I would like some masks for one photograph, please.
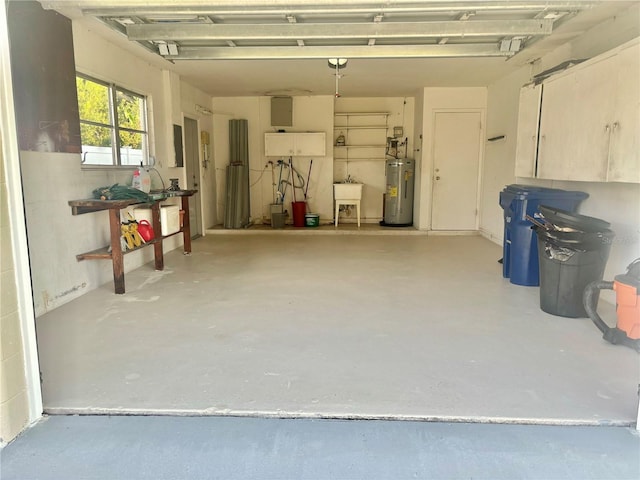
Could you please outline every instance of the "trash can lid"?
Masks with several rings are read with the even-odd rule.
[[[554,196],[569,197],[577,197],[585,199],[590,195],[588,193],[580,191],[570,191],[559,189],[551,188],[520,184],[512,184],[506,186],[502,192],[514,195],[530,196],[536,198],[541,198]]]
[[[571,212],[557,208],[543,205],[539,205],[537,208],[547,222],[560,227],[569,227],[584,232],[603,232],[609,230],[610,223],[600,219]]]

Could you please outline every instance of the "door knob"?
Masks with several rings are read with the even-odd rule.
[[[441,177],[440,176],[436,176],[435,178],[436,180],[440,180]]]

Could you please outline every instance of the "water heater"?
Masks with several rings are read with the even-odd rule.
[[[383,214],[383,221],[379,223],[384,226],[411,226],[413,222],[414,170],[414,160],[406,158],[395,158],[386,160],[385,168],[386,184],[386,191],[384,199]]]

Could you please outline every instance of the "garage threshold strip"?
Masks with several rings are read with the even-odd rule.
[[[425,415],[399,415],[320,413],[276,411],[239,411],[227,409],[146,409],[124,408],[74,408],[54,407],[44,409],[44,415],[110,416],[165,416],[188,417],[205,417],[209,416],[224,417],[268,418],[289,419],[355,420],[388,421],[406,421],[448,423],[463,423],[560,426],[599,426],[636,428],[636,422],[627,420],[536,418],[517,417]]]

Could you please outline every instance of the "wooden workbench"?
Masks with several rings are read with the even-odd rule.
[[[165,197],[147,202],[141,202],[137,200],[98,200],[92,199],[72,200],[68,202],[72,209],[72,215],[78,215],[107,210],[109,211],[110,245],[96,250],[76,255],[77,261],[99,259],[111,259],[113,267],[114,289],[116,294],[125,294],[125,287],[123,255],[153,244],[154,252],[155,270],[164,270],[164,263],[162,243],[163,239],[181,232],[183,235],[185,255],[191,253],[191,236],[189,216],[189,199],[197,190],[172,191]],[[154,232],[154,239],[130,250],[123,251],[121,243],[121,210],[130,206],[145,207],[150,207],[152,212],[152,225]],[[170,197],[180,197],[182,202],[181,208],[185,212],[183,218],[183,224],[180,230],[172,234],[163,237],[161,233],[160,203]]]

